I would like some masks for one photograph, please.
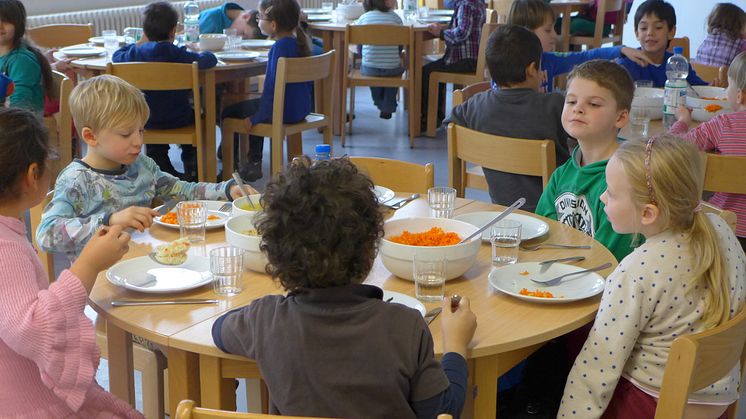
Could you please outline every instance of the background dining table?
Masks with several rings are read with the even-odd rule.
[[[134,405],[134,387],[131,334],[137,334],[164,348],[168,357],[169,405],[172,413],[180,400],[189,398],[198,401],[203,407],[235,409],[235,389],[233,377],[260,378],[259,370],[254,362],[242,357],[224,353],[215,346],[211,337],[211,325],[220,315],[269,294],[281,294],[284,290],[266,274],[246,270],[244,277],[244,290],[234,297],[216,297],[209,285],[166,298],[217,298],[221,301],[215,305],[187,305],[123,307],[112,307],[111,301],[118,299],[159,299],[165,296],[136,293],[112,284],[101,273],[90,295],[90,304],[107,322],[110,386],[111,392]],[[445,293],[468,296],[479,323],[471,347],[468,361],[470,389],[463,417],[493,417],[497,401],[497,378],[551,339],[583,326],[594,318],[600,296],[559,304],[543,304],[521,300],[496,290],[488,282],[488,275],[492,269],[490,245],[482,244],[475,265],[462,276],[446,283]],[[589,250],[551,249],[519,252],[519,262],[538,261],[581,254],[587,259],[577,265],[585,268],[611,262],[613,267],[600,272],[605,277],[617,264],[612,254],[602,245],[583,233],[552,220],[542,218],[549,226],[549,232],[529,242],[536,243],[546,240],[551,242],[592,246]],[[178,238],[178,230],[155,225],[143,233],[134,233],[126,259],[147,255],[152,247]],[[414,283],[394,276],[384,267],[379,256],[365,282],[392,291],[414,296]],[[207,255],[210,249],[226,245],[223,228],[207,231],[206,245],[190,249],[190,254]],[[505,208],[488,203],[458,198],[456,204],[455,215],[478,211],[496,211]],[[394,213],[392,217],[428,216],[429,211],[426,199],[420,198]],[[431,324],[436,353],[440,357],[443,344],[439,318]],[[439,303],[425,303],[427,310]]]
[[[559,36],[559,41],[556,50],[558,52],[565,52],[569,51],[570,30],[572,13],[581,11],[590,5],[591,0],[553,0],[549,2],[549,4],[555,12],[558,17],[561,16],[561,30]]]
[[[216,85],[220,83],[246,80],[250,77],[262,75],[266,72],[266,52],[256,59],[251,61],[219,61],[216,67],[206,70],[200,70],[200,84],[203,88],[204,108],[204,146],[208,152],[204,153],[206,161],[200,163],[205,170],[200,170],[200,181],[215,182],[217,175],[217,160],[215,153],[217,141],[215,123],[219,124],[216,96]],[[73,58],[71,65],[75,68],[87,70],[96,75],[105,73],[107,64],[111,60],[105,55]],[[59,60],[69,58],[57,50],[54,54],[55,59]],[[231,175],[225,172],[224,179],[228,179]],[[81,46],[89,46],[89,44],[81,44]]]

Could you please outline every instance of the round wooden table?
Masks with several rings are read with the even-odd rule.
[[[243,357],[226,354],[216,348],[211,337],[211,327],[216,318],[234,308],[244,306],[265,295],[283,293],[282,289],[266,275],[247,271],[244,276],[244,292],[233,297],[219,297],[220,305],[204,305],[111,307],[110,300],[125,298],[147,299],[164,297],[140,294],[112,285],[102,272],[90,295],[91,305],[107,322],[110,380],[111,391],[134,405],[131,333],[137,334],[167,348],[169,373],[169,403],[172,413],[180,400],[190,398],[210,408],[233,408],[235,401],[234,377],[256,378],[260,376],[256,364]],[[469,353],[470,387],[476,391],[467,391],[468,400],[463,417],[494,417],[497,400],[497,378],[549,340],[580,327],[594,319],[600,296],[564,304],[537,304],[517,299],[493,289],[486,279],[491,269],[490,246],[483,243],[476,263],[464,276],[446,283],[446,294],[460,294],[468,297],[478,320],[478,326]],[[604,277],[617,265],[614,257],[606,248],[587,235],[552,220],[544,219],[550,226],[549,233],[533,242],[547,240],[552,242],[591,245],[591,250],[557,250],[520,251],[519,261],[537,261],[581,254],[587,259],[578,266],[589,267],[612,261],[613,267],[601,272]],[[179,231],[155,225],[147,232],[134,235],[127,258],[145,255],[151,246],[177,238]],[[366,283],[414,296],[414,283],[390,275],[378,257]],[[456,215],[468,212],[503,209],[493,204],[457,198]],[[427,201],[421,198],[398,210],[393,218],[428,215]],[[210,249],[224,244],[224,231],[219,229],[207,232],[207,245],[192,250],[203,255]],[[177,296],[187,298],[217,298],[209,285]],[[439,318],[430,325],[437,353],[443,349]],[[428,310],[438,304],[427,303]]]

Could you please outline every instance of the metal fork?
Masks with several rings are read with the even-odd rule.
[[[520,246],[521,250],[529,251],[533,251],[538,250],[542,248],[553,248],[576,249],[591,249],[591,245],[568,245],[552,243],[539,243],[541,244],[526,246]]]
[[[538,284],[546,286],[552,286],[557,284],[563,279],[569,276],[593,272],[605,269],[611,267],[612,263],[608,262],[604,264],[593,268],[569,273],[552,278],[548,280],[538,280],[530,278],[531,281]]]
[[[232,208],[232,202],[225,202],[218,210],[218,212],[230,212]]]

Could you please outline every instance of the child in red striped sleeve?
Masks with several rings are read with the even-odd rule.
[[[703,151],[717,150],[724,155],[741,155],[746,156],[746,52],[741,52],[732,62],[728,72],[728,86],[726,90],[727,99],[733,109],[732,113],[718,115],[697,127],[690,130],[687,129],[691,123],[691,110],[682,106],[676,112],[677,122],[670,128],[670,132],[694,143]],[[712,198],[710,202],[722,208],[735,212],[737,216],[737,229],[736,233],[742,246],[746,250],[746,195],[738,194],[717,193]]]

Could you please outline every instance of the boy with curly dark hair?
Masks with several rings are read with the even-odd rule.
[[[263,198],[264,213],[259,216],[257,229],[262,238],[261,249],[268,255],[268,272],[288,291],[288,295],[268,295],[222,316],[213,325],[212,334],[216,345],[224,351],[255,359],[272,396],[271,412],[276,414],[345,417],[432,418],[445,411],[457,417],[463,406],[467,381],[466,350],[476,327],[476,320],[465,297],[455,311],[451,312],[450,299],[444,299],[442,323],[444,340],[442,365],[434,358],[432,337],[420,313],[407,307],[382,301],[382,289],[362,283],[370,272],[383,231],[383,220],[370,181],[346,158],[312,164],[294,164],[268,185]]]

